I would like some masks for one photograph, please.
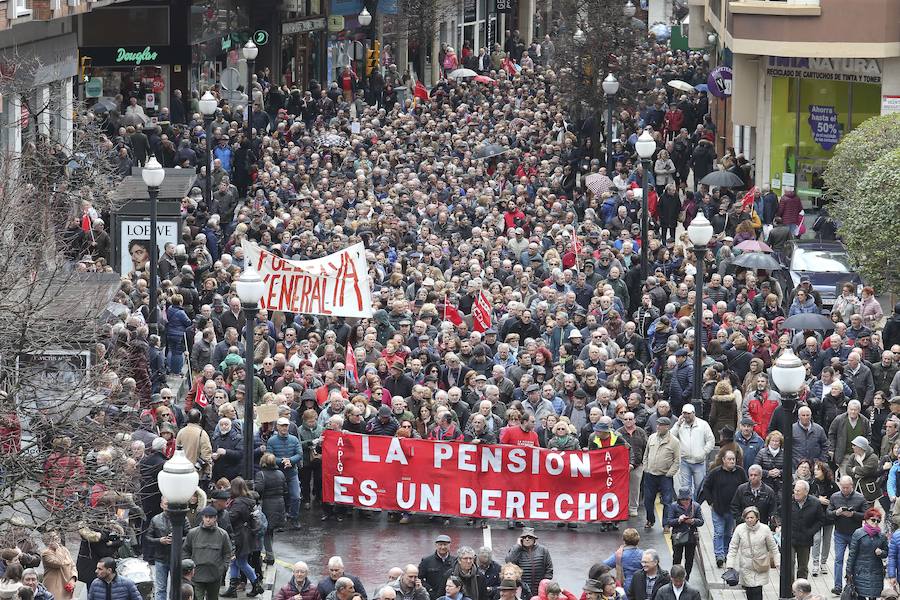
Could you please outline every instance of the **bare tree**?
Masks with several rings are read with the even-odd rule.
[[[638,51],[642,41],[641,31],[637,27],[634,19],[623,12],[624,2],[601,0],[561,0],[561,5],[554,1],[554,8],[558,8],[561,19],[558,38],[555,43],[555,61],[557,65],[561,92],[570,99],[574,114],[583,119],[594,117],[598,127],[602,119],[600,111],[606,108],[606,100],[601,85],[607,74],[612,72],[620,82],[619,97],[628,97],[638,89],[640,75]]]
[[[104,330],[98,318],[117,289],[118,277],[84,272],[71,259],[90,248],[77,224],[83,199],[92,201],[94,211],[105,212],[114,208],[108,201],[118,179],[109,160],[114,147],[102,131],[102,120],[82,106],[66,107],[53,98],[41,105],[23,104],[21,151],[7,146],[0,159],[0,310],[0,536],[14,527],[28,531],[73,531],[83,523],[100,523],[108,514],[104,507],[117,499],[124,501],[134,482],[134,466],[120,448],[134,424],[107,413],[111,394],[121,388],[115,371],[128,367],[113,355],[105,356],[96,349]],[[39,64],[25,59],[15,64],[14,75],[0,79],[0,91],[4,98],[32,98],[29,84]],[[81,115],[69,140],[57,133],[68,129],[64,121],[72,113]],[[2,127],[0,134],[11,138],[9,127]],[[54,133],[50,123],[64,125]]]

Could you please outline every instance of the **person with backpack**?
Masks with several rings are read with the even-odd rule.
[[[256,573],[248,562],[249,554],[258,549],[258,538],[262,526],[255,500],[251,495],[249,488],[243,478],[237,477],[231,481],[231,500],[228,509],[234,535],[234,555],[229,568],[230,586],[220,595],[224,598],[237,598],[237,585],[240,581],[240,574],[243,573],[252,587],[247,596],[254,597],[264,592]]]

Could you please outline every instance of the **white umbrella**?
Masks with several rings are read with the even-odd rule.
[[[670,81],[669,80],[668,85],[674,89],[686,92],[691,92],[695,90],[694,86],[686,82],[681,80],[674,79]]]
[[[470,69],[465,68],[461,68],[453,71],[448,75],[448,78],[453,79],[461,79],[478,76],[476,72]]]

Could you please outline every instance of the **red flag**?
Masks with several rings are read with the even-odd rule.
[[[208,405],[208,400],[205,396],[202,383],[198,383],[197,390],[194,400],[194,405],[204,408]]]
[[[754,185],[743,197],[741,203],[741,207],[742,209],[748,206],[752,206],[753,204],[756,188]]]
[[[462,324],[463,320],[457,308],[449,304],[449,303],[445,297],[444,310],[444,315],[443,320],[451,322],[454,326],[458,326]]]
[[[358,380],[358,364],[352,347],[349,343],[347,346],[345,360],[347,383],[356,383]]]
[[[424,84],[423,84],[421,80],[417,80],[415,85],[414,92],[414,97],[422,99],[424,101],[429,101],[429,96],[428,91]]]
[[[472,313],[473,319],[473,330],[479,332],[483,332],[492,327],[492,319],[491,315],[492,309],[490,302],[484,292],[480,292],[475,300]]]

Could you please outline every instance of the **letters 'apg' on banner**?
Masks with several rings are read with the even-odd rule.
[[[243,239],[242,244],[248,264],[256,266],[264,282],[266,291],[260,303],[261,307],[275,311],[334,316],[371,318],[373,312],[369,279],[364,244],[360,243],[319,259],[300,261],[284,259],[261,248],[257,244]]]
[[[624,446],[588,451],[557,451],[522,446],[449,443],[381,436],[366,436],[343,432],[325,431],[323,447],[323,500],[330,503],[388,510],[467,517],[536,521],[619,521],[628,519],[629,449]]]

